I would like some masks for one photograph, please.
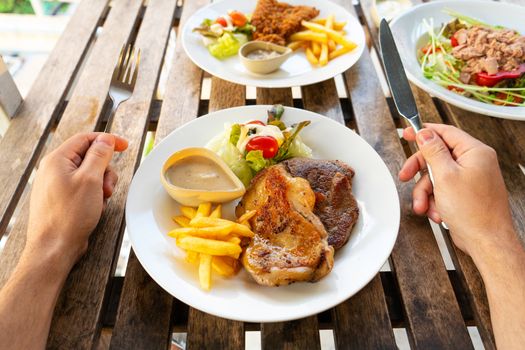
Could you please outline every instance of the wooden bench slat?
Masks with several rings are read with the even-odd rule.
[[[383,94],[368,51],[365,51],[359,62],[347,72],[345,76],[359,132],[375,149],[381,155],[394,177],[401,201],[401,219],[399,235],[391,256],[392,262],[399,286],[409,327],[409,338],[414,348],[473,348],[434,236],[427,220],[412,213],[411,204],[412,183],[401,183],[397,178],[397,174],[406,158],[398,137],[397,132]],[[364,12],[369,8],[363,5]]]
[[[142,343],[141,348],[167,348],[171,333],[171,316],[173,301],[173,297],[154,282],[144,269],[132,251],[129,258],[116,322],[114,328],[110,347],[117,349],[131,349]],[[168,77],[165,94],[155,135],[155,144],[157,144],[174,129],[197,117],[199,107],[202,72],[185,54],[181,42],[177,40],[173,64]],[[185,3],[178,28],[182,28],[186,20],[199,8],[207,4],[208,0],[197,0]],[[151,331],[144,340],[144,332],[146,328]]]
[[[244,323],[213,316],[193,308],[190,308],[189,314],[187,344],[188,350],[197,349],[244,349],[245,340],[244,327]],[[226,108],[245,105],[246,93],[246,87],[225,81],[212,76],[212,81],[209,108],[209,112],[215,111]]]
[[[10,125],[4,136],[0,141],[0,189],[0,236],[1,238],[13,213],[35,163],[42,149],[51,126],[55,120],[62,101],[97,27],[99,19],[106,7],[108,0],[86,0],[81,3],[69,22],[39,75]]]
[[[388,349],[396,348],[393,332],[389,318],[387,306],[379,275],[378,273],[367,287],[332,310],[334,318],[334,336],[340,349],[355,344],[359,344],[358,348],[367,349],[379,348]],[[343,114],[334,79],[331,79],[320,83],[302,87],[303,102],[305,109],[322,114],[344,125],[345,123]]]
[[[261,324],[261,340],[263,349],[320,349],[319,327],[316,315],[288,322],[270,323]],[[286,106],[293,106],[292,88],[272,89],[257,88],[257,104],[282,104]]]

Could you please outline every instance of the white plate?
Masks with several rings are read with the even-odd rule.
[[[525,120],[525,107],[499,106],[484,103],[455,93],[425,78],[422,74],[416,55],[417,50],[420,46],[418,41],[426,32],[425,28],[422,23],[423,19],[434,18],[434,23],[436,27],[451,20],[451,16],[443,13],[443,9],[448,8],[493,25],[500,25],[515,30],[525,35],[525,7],[499,2],[462,0],[464,1],[442,1],[428,3],[416,6],[400,15],[390,24],[408,79],[430,94],[458,107],[474,112],[494,117],[521,120]]]
[[[213,274],[212,290],[208,293],[200,289],[196,267],[184,261],[184,254],[166,234],[176,226],[170,218],[178,212],[178,204],[169,197],[161,185],[159,177],[163,162],[174,152],[186,147],[203,146],[214,136],[222,131],[225,122],[245,122],[255,119],[265,119],[268,106],[246,106],[218,111],[199,118],[177,129],[164,139],[145,159],[134,176],[128,195],[126,210],[127,228],[134,251],[144,268],[158,284],[172,295],[187,304],[202,311],[225,318],[250,322],[273,322],[296,319],[319,313],[340,303],[355,294],[375,276],[390,254],[398,233],[400,212],[398,195],[389,171],[377,153],[367,143],[351,130],[325,117],[300,109],[286,108],[283,119],[288,125],[305,119],[313,122],[301,132],[302,139],[314,150],[314,158],[343,160],[357,171],[353,183],[353,191],[359,204],[360,216],[349,242],[336,253],[334,268],[330,274],[317,283],[301,283],[280,287],[268,287],[257,285],[244,270],[229,280]],[[225,207],[224,217],[235,219],[233,211],[235,202]]]
[[[234,9],[246,13],[253,13],[257,0],[223,0],[211,4],[199,10],[188,19],[183,29],[182,38],[183,47],[188,55],[197,66],[211,74],[225,80],[244,85],[271,88],[299,86],[311,84],[329,79],[349,69],[360,57],[365,46],[365,38],[363,30],[358,20],[342,7],[327,0],[285,0],[288,4],[313,6],[320,10],[319,17],[325,17],[334,13],[336,21],[347,21],[345,28],[348,38],[359,46],[351,52],[332,60],[324,67],[312,67],[301,50],[294,53],[281,67],[278,71],[265,75],[257,75],[246,70],[236,55],[223,60],[219,60],[212,56],[202,42],[201,35],[192,32],[193,28],[198,27],[205,18],[214,19],[225,14],[229,10]]]

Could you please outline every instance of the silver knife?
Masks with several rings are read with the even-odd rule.
[[[400,115],[406,119],[417,134],[423,127],[417,108],[416,103],[407,78],[391,31],[387,21],[382,18],[379,31],[379,41],[381,54],[388,84],[396,107]],[[427,168],[430,180],[434,186],[434,180],[430,166],[427,163]],[[442,222],[443,228],[448,229],[446,224]]]

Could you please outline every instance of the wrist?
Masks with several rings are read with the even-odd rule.
[[[39,265],[47,274],[61,278],[62,277],[66,277],[77,260],[79,254],[69,249],[65,243],[59,240],[48,239],[43,236],[45,238],[37,238],[28,240],[24,249],[20,260],[23,265],[28,266]]]
[[[525,251],[516,232],[512,226],[498,231],[500,232],[496,235],[493,231],[485,237],[491,237],[491,239],[481,240],[475,244],[469,252],[470,255],[481,274],[484,278],[498,273],[513,272],[508,268],[521,262],[525,262]]]

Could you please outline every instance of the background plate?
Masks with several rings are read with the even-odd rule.
[[[345,28],[348,38],[359,46],[351,52],[332,60],[325,67],[312,67],[306,58],[302,50],[295,52],[281,67],[278,71],[265,75],[257,75],[246,70],[236,55],[224,60],[219,60],[212,56],[202,42],[201,35],[197,33],[192,33],[192,29],[200,25],[205,18],[215,19],[233,9],[248,13],[253,13],[257,0],[223,0],[211,4],[199,10],[187,20],[182,32],[182,43],[186,52],[193,62],[202,69],[213,75],[225,80],[243,85],[271,88],[307,85],[326,80],[349,69],[360,58],[365,46],[365,38],[363,30],[358,20],[346,10],[338,5],[326,0],[285,0],[288,4],[313,6],[320,10],[319,17],[325,17],[334,13],[336,21],[347,21]]]
[[[353,183],[353,191],[359,204],[360,216],[349,242],[336,253],[334,268],[330,274],[317,283],[299,283],[282,287],[268,287],[257,285],[244,270],[229,280],[213,274],[212,289],[209,293],[200,289],[196,267],[184,261],[184,253],[175,244],[174,240],[166,235],[168,231],[176,226],[171,220],[172,215],[178,214],[178,204],[169,197],[160,183],[160,173],[163,162],[174,152],[186,147],[203,146],[214,136],[223,130],[224,122],[245,122],[255,119],[265,119],[268,106],[247,106],[218,111],[199,118],[175,130],[160,143],[144,160],[134,176],[127,199],[126,212],[127,228],[134,251],[144,268],[159,285],[175,297],[195,308],[220,317],[249,322],[274,322],[296,319],[319,313],[340,303],[356,293],[368,283],[377,273],[390,254],[398,233],[400,211],[397,191],[389,171],[377,153],[358,135],[344,126],[323,116],[303,110],[287,107],[283,119],[287,125],[304,120],[313,122],[300,133],[303,139],[314,151],[314,158],[343,160],[357,171]],[[224,216],[231,219],[235,218],[233,210],[236,203],[231,203],[224,208]]]
[[[416,6],[397,17],[390,25],[407,75],[408,79],[422,89],[430,94],[458,107],[474,112],[490,116],[518,120],[525,120],[525,107],[497,106],[484,103],[455,93],[425,78],[422,74],[416,55],[417,49],[421,46],[419,41],[422,36],[426,34],[426,30],[422,23],[423,19],[434,18],[434,23],[436,27],[451,20],[450,16],[442,12],[444,8],[448,8],[493,25],[500,25],[515,30],[525,35],[525,7],[499,2],[462,0],[464,1],[442,1],[428,3]]]

